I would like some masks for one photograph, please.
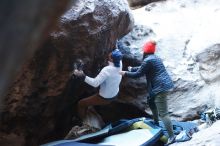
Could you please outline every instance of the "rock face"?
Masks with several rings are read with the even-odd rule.
[[[219,70],[220,64],[220,44],[215,44],[207,48],[203,51],[196,55],[196,60],[199,64],[199,69],[201,77],[207,84],[209,83],[218,82],[220,79],[220,68]]]
[[[120,38],[126,34],[132,29],[133,25],[133,19],[129,13],[129,9],[126,2],[122,0],[117,2],[113,0],[111,1],[100,1],[91,0],[87,1],[81,1],[77,3],[77,7],[71,9],[62,16],[60,26],[56,32],[52,33],[53,43],[56,47],[61,49],[64,51],[69,51],[71,58],[61,58],[70,61],[69,64],[79,58],[83,60],[86,64],[85,70],[90,72],[95,73],[103,66],[103,61],[106,61],[105,56],[111,49],[115,48],[116,39]]]
[[[142,57],[141,49],[146,40],[150,37],[152,37],[156,34],[154,34],[153,30],[146,26],[140,25],[135,25],[132,31],[127,35],[120,40],[120,44],[119,49],[125,54],[123,58],[123,66],[126,71],[128,66],[138,66],[141,64],[143,55]],[[121,84],[121,94],[120,99],[124,102],[129,103],[138,107],[144,111],[146,109],[147,101],[146,97],[147,95],[146,87],[147,85],[145,77],[140,77],[142,78],[134,78],[136,79],[128,78],[123,78],[123,82]]]
[[[0,117],[1,124],[0,141],[0,145],[9,146],[14,146],[12,145],[20,146],[25,145],[25,137],[27,136],[20,132],[16,125],[23,121],[12,121],[16,118],[11,118],[12,114],[7,112],[3,115],[4,110],[8,111],[9,109],[2,109],[5,107],[18,101],[21,98],[16,95],[12,97],[5,97],[8,99],[13,99],[11,103],[6,103],[4,102],[6,91],[15,78],[16,75],[25,61],[32,56],[35,51],[47,38],[52,29],[56,26],[58,18],[60,17],[65,10],[68,4],[69,0],[65,0],[61,1],[57,0],[49,0],[46,2],[43,0],[19,1],[12,1],[2,0],[0,7],[0,20],[1,24],[0,31],[0,72],[0,106],[1,110]],[[17,109],[13,109],[16,105],[15,103],[12,108],[12,113],[14,110],[17,112],[12,116],[14,116],[18,113],[21,115],[26,112],[26,108],[23,113],[19,113],[21,111]],[[26,128],[24,127],[20,130],[24,131]],[[20,89],[19,84],[17,89]],[[21,124],[28,125],[23,123]],[[11,131],[13,128],[13,132]],[[4,122],[2,121],[7,120]]]
[[[212,107],[220,107],[219,94],[220,93],[216,92],[219,87],[219,69],[220,56],[219,51],[220,49],[219,44],[213,44],[194,55],[194,65],[189,65],[190,68],[193,67],[194,71],[191,70],[193,69],[188,69],[192,71],[192,76],[198,75],[196,77],[190,81],[189,80],[185,80],[180,78],[175,81],[176,87],[174,91],[171,95],[170,97],[171,97],[170,101],[172,101],[172,96],[174,99],[175,104],[171,104],[171,108],[173,112],[173,116],[180,120],[192,120],[196,118],[199,118],[198,112],[200,112],[207,108]],[[177,108],[177,106],[179,107],[181,108]]]
[[[215,18],[220,16],[219,5],[219,1],[214,0],[207,2],[209,1],[199,1],[170,1],[154,3],[154,5],[150,4],[143,8],[131,11],[133,12],[136,24],[132,32],[123,38],[122,41],[127,48],[125,47],[130,57],[125,61],[127,66],[128,64],[133,65],[135,59],[141,60],[141,49],[144,43],[147,39],[156,37],[158,41],[156,54],[161,57],[166,67],[174,82],[175,88],[168,97],[169,110],[172,112],[171,117],[176,120],[185,121],[199,118],[198,113],[209,107],[220,107],[219,92],[219,45],[220,39],[217,32],[219,23],[215,21]],[[125,79],[122,85],[123,97],[130,97],[128,99],[124,98],[123,99],[142,108],[146,108],[146,84],[143,77],[139,79]],[[201,20],[206,14],[209,19]],[[187,25],[189,21],[191,25]],[[204,28],[210,28],[207,30]]]
[[[0,17],[1,25],[0,32],[1,30],[0,39],[0,98],[0,105],[3,101],[1,100],[6,90],[15,77],[16,74],[25,60],[32,56],[34,51],[43,43],[52,29],[56,24],[58,19],[62,14],[66,8],[70,0],[58,1],[60,0],[49,0],[46,2],[42,0],[36,0],[19,2],[15,1],[8,1],[6,0],[1,2],[0,11]]]
[[[133,22],[127,2],[122,0],[106,0],[102,1],[96,0],[82,0],[68,10],[61,18],[58,26],[55,31],[53,31],[45,44],[35,53],[33,58],[26,62],[9,91],[6,97],[4,109],[1,114],[1,126],[2,135],[8,133],[9,133],[11,137],[18,137],[23,142],[19,145],[37,145],[56,139],[64,137],[70,129],[72,125],[71,117],[77,113],[74,110],[74,105],[79,98],[94,93],[94,90],[83,84],[76,79],[70,78],[70,74],[72,70],[72,64],[80,58],[85,64],[85,72],[90,76],[94,76],[102,68],[106,61],[106,57],[109,51],[114,48],[116,40],[129,32],[133,26]]]
[[[127,0],[129,4],[130,7],[135,8],[144,6],[151,3],[161,1],[165,1],[163,0]]]

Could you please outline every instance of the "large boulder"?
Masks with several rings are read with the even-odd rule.
[[[123,0],[106,0],[102,1],[96,0],[82,0],[75,4],[61,17],[57,28],[51,33],[50,37],[43,46],[39,48],[32,58],[23,65],[22,69],[11,87],[6,97],[4,109],[1,114],[1,131],[11,134],[12,132],[13,137],[20,137],[25,145],[37,145],[56,139],[64,137],[72,125],[71,117],[76,114],[74,106],[76,102],[80,97],[84,97],[95,92],[93,90],[78,80],[69,76],[72,70],[72,64],[76,62],[80,58],[85,65],[85,72],[90,76],[94,76],[105,65],[107,53],[115,47],[115,41],[129,32],[133,26],[133,20],[127,2]]]
[[[129,34],[124,37],[119,41],[120,45],[118,45],[120,50],[124,53],[123,62],[123,67],[126,71],[128,66],[138,66],[141,64],[143,56],[142,51],[143,44],[144,44],[149,37],[151,37],[155,36],[153,30],[146,26],[140,25],[135,25],[133,29]],[[122,81],[120,91],[121,91],[120,98],[122,102],[129,103],[136,106],[140,109],[144,111],[146,109],[147,101],[147,97],[146,99],[147,93],[146,87],[147,85],[145,77],[144,75],[143,77],[139,78],[131,79],[133,78],[128,78],[124,77]]]
[[[171,94],[170,99],[170,103],[174,103],[175,104],[170,104],[170,108],[173,112],[173,116],[178,118],[180,120],[192,120],[198,118],[199,118],[198,112],[199,114],[207,108],[214,107],[218,107],[220,106],[219,93],[218,91],[220,78],[220,73],[219,69],[220,61],[220,45],[218,44],[214,44],[204,49],[201,49],[196,55],[195,53],[194,60],[196,65],[194,66],[194,70],[197,70],[192,73],[192,75],[195,74],[200,77],[196,80],[186,80],[179,78],[179,79],[175,81],[176,87],[173,93]]]
[[[57,0],[49,0],[46,2],[43,0],[30,0],[21,1],[11,0],[13,1],[2,0],[0,7],[0,19],[1,23],[0,32],[0,73],[0,105],[1,109],[0,118],[1,124],[0,141],[0,145],[9,146],[21,146],[26,144],[25,139],[26,135],[20,132],[20,130],[15,128],[20,121],[16,121],[16,118],[11,119],[9,113],[3,114],[1,113],[9,110],[10,109],[4,108],[20,99],[16,95],[12,97],[11,96],[5,97],[5,96],[10,85],[14,80],[23,63],[33,56],[33,54],[43,43],[48,37],[50,33],[56,25],[58,21],[58,19],[63,13],[66,9],[68,5],[70,0],[65,0],[61,1]],[[4,99],[8,100],[13,98],[13,101],[10,103],[5,103]],[[29,129],[24,126],[22,131]],[[22,114],[18,110],[17,113]],[[14,129],[13,132],[10,130]],[[7,120],[4,122],[2,121]],[[74,0],[71,1],[74,2]]]
[[[3,104],[3,98],[9,85],[13,82],[18,71],[26,60],[31,57],[35,51],[47,38],[52,29],[56,26],[58,18],[62,15],[66,8],[70,0],[58,1],[60,0],[49,0],[46,2],[42,0],[22,1],[23,2],[13,1],[9,1],[5,0],[1,2],[0,9],[0,17],[1,25],[0,32],[1,30],[0,39],[0,63],[1,61],[0,70],[0,104]],[[73,3],[76,0],[72,0]]]
[[[150,4],[145,7],[132,11],[134,15],[136,26],[133,31],[122,39],[122,41],[126,47],[124,47],[128,54],[126,60],[123,60],[126,65],[138,65],[135,60],[141,61],[141,51],[144,41],[150,38],[155,38],[158,40],[156,53],[163,61],[168,72],[173,80],[175,88],[168,96],[168,102],[169,110],[173,119],[184,121],[198,119],[200,115],[198,114],[208,108],[216,107],[220,106],[219,94],[218,90],[219,86],[219,45],[220,39],[217,33],[219,22],[215,21],[215,18],[220,16],[219,9],[218,1],[182,1],[181,2],[177,0],[178,1],[169,1]],[[131,102],[142,109],[147,109],[147,112],[150,112],[146,102],[146,98],[147,94],[146,89],[146,82],[144,77],[139,79],[132,79],[124,78],[122,85],[123,100],[127,102]],[[204,20],[204,15],[211,16]],[[204,13],[196,13],[200,11]]]

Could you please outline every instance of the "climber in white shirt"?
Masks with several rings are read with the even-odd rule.
[[[99,105],[103,105],[108,104],[117,96],[119,91],[119,87],[122,77],[123,76],[118,73],[122,70],[122,56],[121,52],[117,49],[115,49],[109,54],[108,59],[108,66],[105,66],[95,78],[92,78],[85,75],[83,71],[75,70],[73,75],[83,77],[85,82],[90,85],[94,87],[96,87],[100,86],[99,93],[96,94],[80,100],[78,103],[77,108],[79,116],[82,120],[86,117],[85,116],[87,110],[89,106]]]

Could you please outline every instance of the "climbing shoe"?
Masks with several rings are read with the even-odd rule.
[[[166,144],[167,145],[169,145],[175,142],[175,140],[176,136],[171,136],[173,137],[168,138],[168,140]]]

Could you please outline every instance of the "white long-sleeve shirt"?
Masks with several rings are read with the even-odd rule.
[[[122,77],[119,73],[120,70],[122,70],[122,64],[120,61],[120,67],[115,67],[113,63],[111,62],[109,62],[109,65],[103,68],[99,74],[94,78],[93,78],[86,76],[85,81],[88,84],[94,87],[98,87],[100,85],[99,95],[105,98],[111,98],[115,97],[118,93],[119,91],[119,87]]]

